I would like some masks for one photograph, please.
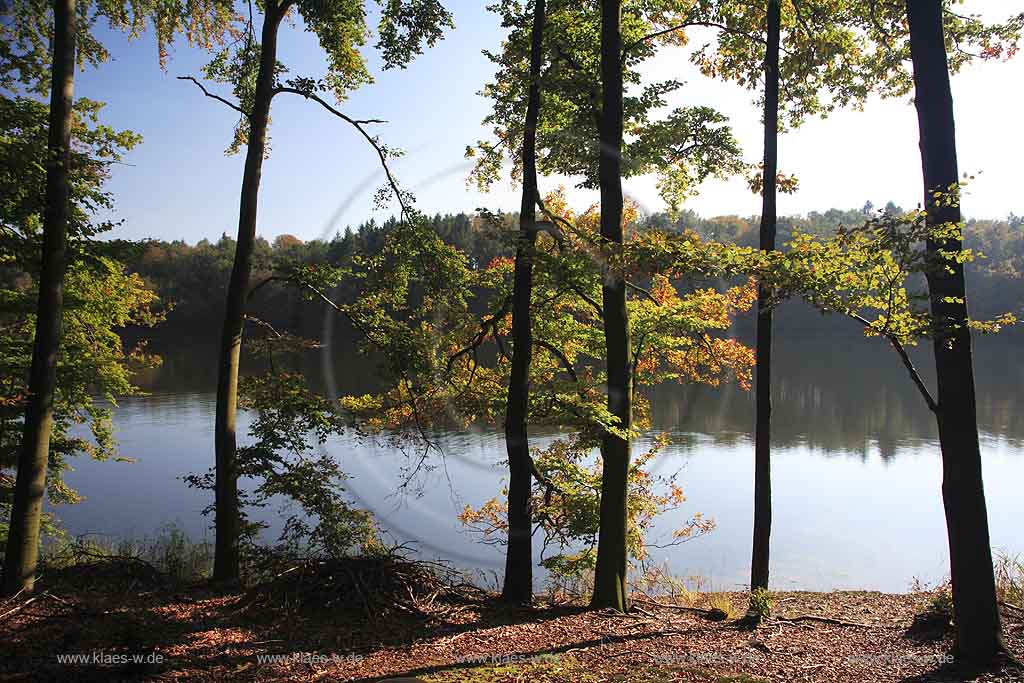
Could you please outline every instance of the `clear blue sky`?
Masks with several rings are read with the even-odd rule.
[[[235,233],[243,156],[224,156],[237,115],[174,76],[198,73],[208,55],[179,41],[164,72],[158,66],[155,42],[151,33],[132,43],[117,33],[105,37],[113,61],[80,74],[75,94],[108,102],[104,122],[142,133],[145,142],[125,159],[128,165],[116,167],[110,186],[125,224],[111,236],[135,239],[149,237],[194,241]],[[341,108],[351,116],[388,119],[377,131],[387,144],[404,148],[408,155],[394,164],[402,183],[416,192],[419,208],[431,212],[470,211],[479,206],[515,210],[519,199],[506,182],[486,196],[467,189],[464,147],[488,133],[480,124],[489,104],[477,94],[494,70],[480,50],[498,48],[503,34],[496,16],[487,13],[481,0],[448,0],[457,28],[404,71],[375,72],[378,81],[354,93]],[[258,233],[268,238],[287,232],[305,239],[332,235],[336,229],[383,213],[372,210],[372,194],[381,181],[375,154],[350,126],[297,96],[279,95],[272,106],[271,154],[264,166]],[[802,213],[834,207],[860,207],[868,199],[880,205],[889,200],[913,207],[921,194],[915,113],[908,101],[870,102],[864,112],[841,112],[823,121],[812,121],[780,141],[780,167],[801,177],[801,192],[780,198],[781,213]],[[1017,169],[1024,147],[1019,131],[1024,61],[982,64],[954,79],[961,170],[981,173],[964,203],[967,215],[1001,217],[1010,212],[1024,213]],[[688,83],[670,104],[709,104],[727,113],[750,161],[759,159],[761,132],[752,92],[709,81],[694,71],[682,50],[672,48],[650,62],[649,78],[678,78]],[[758,213],[759,203],[739,181],[709,182],[688,206],[706,215]],[[322,76],[324,62],[314,37],[297,26],[283,25],[281,33],[281,60],[297,75]],[[662,208],[650,177],[627,181],[625,190],[651,211]],[[591,193],[577,192],[571,198],[583,206],[597,198]],[[543,179],[543,189],[555,188],[564,179]]]

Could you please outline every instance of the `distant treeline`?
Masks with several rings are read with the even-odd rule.
[[[216,243],[205,239],[192,246],[181,240],[169,241],[155,240],[126,245],[122,257],[129,270],[141,274],[172,308],[160,334],[173,334],[184,331],[216,335],[219,331],[226,286],[235,248],[234,240],[224,234]],[[985,255],[968,266],[970,305],[975,317],[984,318],[1011,311],[1021,317],[1024,300],[1024,217],[1012,215],[1005,219],[970,219],[965,230],[966,246]],[[276,264],[285,262],[347,264],[355,255],[377,253],[396,221],[392,219],[382,222],[370,221],[337,233],[332,239],[303,240],[284,233],[271,242],[258,237],[254,257],[254,283],[271,274]],[[511,255],[511,236],[517,223],[517,214],[500,214],[498,226],[473,214],[435,214],[429,221],[439,236],[465,253],[472,266],[484,266],[496,257]],[[321,333],[324,311],[319,303],[307,301],[287,286],[274,283],[259,290],[250,303],[250,314],[285,329],[315,337]],[[702,238],[757,247],[759,217],[730,215],[707,218],[686,210],[673,220],[663,213],[645,216],[641,225],[645,228],[668,230],[694,229]],[[876,212],[870,203],[859,210],[835,210],[779,219],[779,243],[785,245],[794,231],[827,234],[842,226],[858,226]],[[789,335],[821,334],[837,327],[849,328],[843,320],[826,318],[798,304],[780,312],[782,330]],[[746,335],[748,321],[740,321],[740,334]],[[353,293],[345,291],[334,293],[340,298]],[[901,210],[890,203],[885,210]]]

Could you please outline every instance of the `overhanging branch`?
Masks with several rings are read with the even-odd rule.
[[[896,351],[915,384],[925,401],[929,409],[934,413],[938,412],[938,404],[934,399],[908,354],[902,343],[892,333],[886,333],[885,336]],[[870,327],[871,323],[863,317],[857,314],[850,314],[850,317],[859,322],[866,327]]]
[[[224,104],[247,118],[251,115],[240,106],[218,95],[207,90],[203,84],[193,76],[178,76],[177,79],[180,80],[191,81],[202,91],[205,96],[218,101]]]
[[[401,212],[404,218],[409,219],[409,211],[397,182],[393,175],[387,162],[387,156],[386,152],[377,139],[368,133],[364,127],[368,124],[387,123],[381,119],[355,119],[345,114],[314,93],[291,87],[281,86],[274,89],[275,93],[289,93],[298,95],[318,103],[329,112],[347,122],[358,130],[359,132],[374,149],[378,156],[388,182],[399,204]]]

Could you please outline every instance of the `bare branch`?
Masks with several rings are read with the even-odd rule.
[[[898,354],[916,386],[924,399],[929,409],[933,412],[938,413],[938,405],[913,363],[901,342],[892,334],[884,334]],[[851,313],[850,317],[859,322],[866,327],[871,327],[871,322],[859,315]]]
[[[367,132],[363,125],[387,122],[380,119],[353,119],[340,111],[314,93],[290,87],[277,87],[274,92],[295,94],[318,103],[331,113],[347,122],[357,129],[362,136],[371,144],[377,153],[388,182],[399,204],[403,217],[409,219],[409,211],[397,182],[393,175],[387,162],[387,154],[377,139]]]
[[[270,323],[252,315],[246,314],[243,319],[267,330],[271,334],[273,334],[275,338],[279,339],[284,336],[272,325]]]
[[[938,405],[931,394],[903,346],[893,335],[889,335],[888,338],[891,344],[898,354],[911,377],[924,399],[930,410],[936,414],[938,411]]]
[[[641,294],[643,297],[648,299],[657,305],[661,305],[660,303],[649,290],[638,285],[628,280],[622,280],[627,287]]]
[[[652,40],[663,35],[690,27],[701,27],[716,28],[726,33],[743,36],[753,41],[764,43],[765,39],[760,36],[736,29],[732,28],[720,23],[707,21],[688,20],[668,28],[651,33],[623,47],[623,57],[631,50],[650,40]]]
[[[208,91],[202,83],[192,76],[178,76],[177,80],[185,80],[193,82],[203,93],[207,97],[214,99],[224,104],[249,119],[251,115],[238,105],[222,97]]]
[[[264,279],[252,287],[247,294],[247,300],[252,298],[260,289],[273,282],[280,281],[285,281],[290,282],[291,280],[282,276],[272,275]]]

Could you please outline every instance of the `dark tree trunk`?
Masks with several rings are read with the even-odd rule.
[[[4,565],[3,592],[9,594],[33,589],[38,560],[39,536],[53,418],[57,361],[62,325],[64,276],[66,264],[67,225],[70,211],[69,173],[73,95],[77,34],[76,0],[55,0],[54,5],[54,29],[42,249],[36,327],[28,388],[29,396],[26,409]]]
[[[756,337],[756,396],[754,514],[751,572],[751,590],[768,588],[769,574],[770,539],[772,515],[771,486],[771,363],[773,324],[772,311],[768,304],[768,293],[763,285],[758,284],[758,295]],[[767,43],[764,66],[765,70],[763,196],[760,229],[760,248],[764,251],[775,251],[776,229],[778,108],[779,88],[779,54],[781,11],[779,0],[769,0],[767,15]]]
[[[602,100],[599,130],[599,176],[601,207],[600,229],[603,241],[619,245],[623,243],[623,198],[621,180],[621,149],[623,130],[623,107],[621,13],[621,0],[602,0],[601,57]],[[627,606],[627,505],[630,440],[610,433],[604,433],[601,446],[603,465],[598,550],[592,608],[610,607],[624,612]],[[604,325],[607,354],[607,384],[609,412],[619,419],[619,427],[628,431],[631,425],[632,382],[630,356],[630,335],[624,274],[608,271],[602,288]]]
[[[533,280],[532,252],[536,239],[536,201],[538,193],[536,163],[536,137],[540,106],[540,77],[545,9],[545,0],[535,0],[531,37],[530,80],[522,152],[523,183],[520,216],[520,229],[515,260],[512,317],[513,353],[507,399],[505,430],[509,467],[508,510],[508,542],[502,599],[514,602],[529,602],[532,598],[532,509],[531,505],[532,471],[528,437],[529,374],[532,357],[532,336],[531,303]]]
[[[233,581],[239,577],[239,553],[240,513],[238,505],[236,446],[236,421],[239,362],[246,304],[256,232],[259,187],[266,144],[266,135],[271,103],[274,93],[274,68],[276,64],[277,34],[281,16],[277,4],[268,3],[262,29],[260,62],[252,111],[241,192],[236,250],[228,288],[219,360],[215,433],[215,502],[216,530],[214,580]]]
[[[976,417],[976,403],[963,267],[960,263],[945,262],[945,268],[930,269],[927,278],[935,328],[934,351],[938,387],[936,415],[943,463],[943,498],[947,525],[957,642],[957,656],[962,662],[985,663],[1004,650],[997,604]],[[932,227],[961,223],[959,203],[935,202],[935,192],[946,192],[959,181],[956,152],[953,107],[942,25],[942,4],[940,0],[907,0],[907,4],[928,226]],[[927,251],[937,259],[940,251],[957,251],[962,247],[959,239],[928,239]]]

